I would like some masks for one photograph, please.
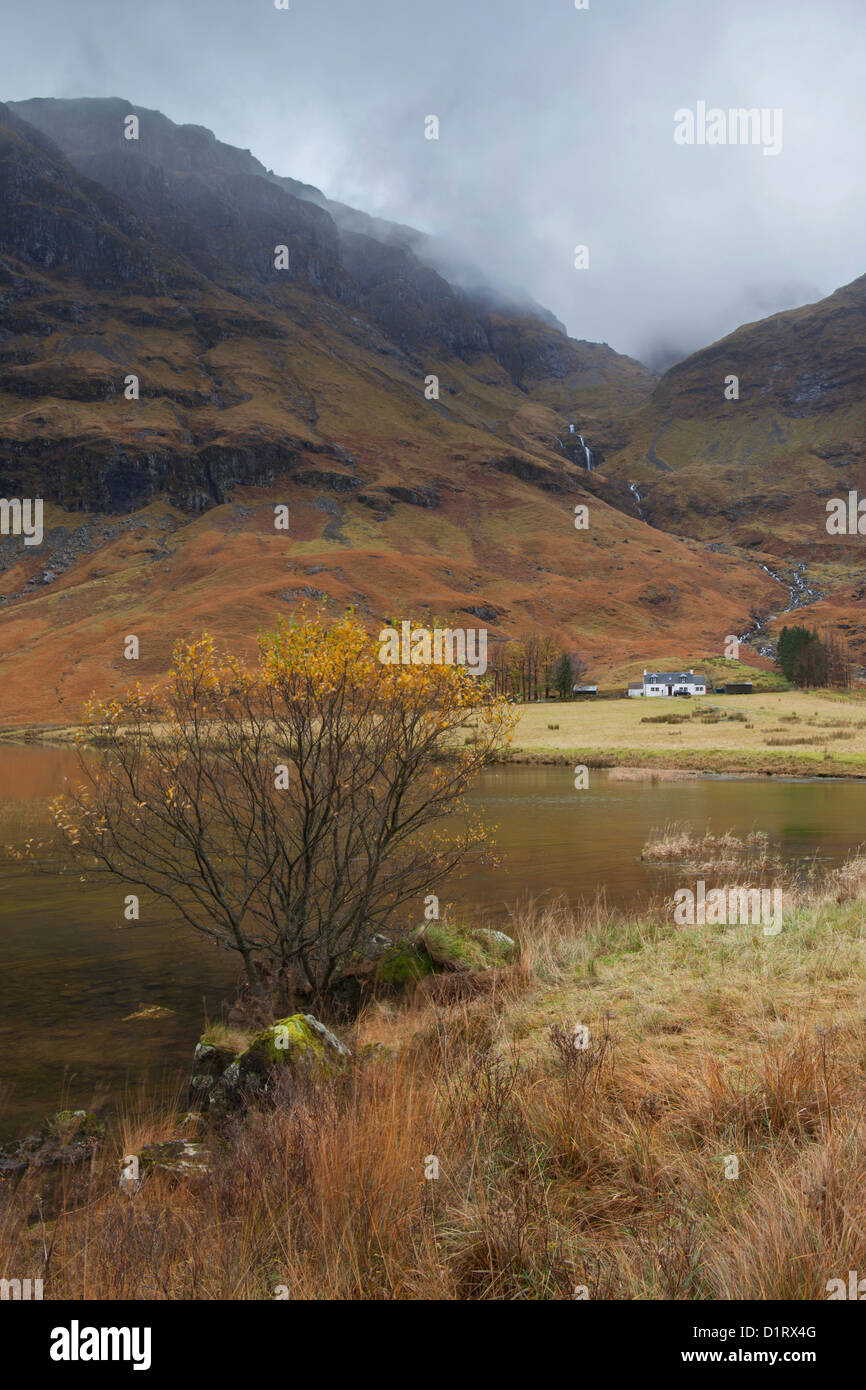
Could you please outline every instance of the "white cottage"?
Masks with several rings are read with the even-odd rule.
[[[692,670],[685,672],[649,672],[645,668],[642,681],[629,683],[627,694],[631,697],[648,696],[671,696],[683,694],[694,695],[705,695],[707,690],[706,679]]]

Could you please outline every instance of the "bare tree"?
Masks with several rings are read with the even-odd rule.
[[[528,661],[525,645],[521,640],[509,642],[506,649],[506,657],[508,664],[509,681],[511,686],[512,694],[519,697],[524,703],[527,699],[528,683],[527,673]]]
[[[551,690],[554,686],[557,667],[562,653],[562,648],[556,639],[550,635],[543,635],[539,643],[539,655],[540,671],[545,700],[549,699]]]
[[[572,653],[571,660],[574,686],[583,684],[590,668],[590,663],[585,657],[578,653]]]
[[[523,639],[523,645],[526,655],[527,679],[527,698],[532,701],[537,701],[538,695],[539,658],[540,646],[538,636],[533,633]]]
[[[849,644],[840,634],[833,632],[822,632],[821,637],[826,653],[827,681],[828,685],[844,688],[850,688],[852,684],[852,667]]]

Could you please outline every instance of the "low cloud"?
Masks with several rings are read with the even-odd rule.
[[[862,163],[866,108],[861,0],[832,0],[817,7],[805,0],[664,0],[595,0],[582,12],[565,0],[440,0],[433,8],[392,0],[293,0],[287,11],[230,0],[160,0],[119,11],[112,0],[47,1],[36,10],[18,7],[5,15],[0,97],[122,95],[177,120],[207,125],[223,140],[251,149],[270,169],[319,186],[328,196],[423,230],[452,245],[461,266],[477,266],[493,284],[515,287],[552,310],[574,336],[602,341],[659,367],[755,318],[823,296],[866,271],[862,239],[866,208]],[[784,148],[770,160],[755,146],[677,146],[673,113],[702,101],[711,106],[782,109]],[[589,270],[574,269],[574,246],[590,246]],[[439,140],[425,140],[425,117],[439,118]]]

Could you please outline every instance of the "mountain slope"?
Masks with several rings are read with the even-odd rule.
[[[866,275],[819,302],[745,326],[671,368],[628,421],[628,442],[607,460],[611,473],[629,473],[645,495],[645,510],[654,522],[697,536],[727,537],[733,542],[806,558],[838,553],[839,541],[827,535],[825,499],[855,488],[866,494]],[[739,399],[725,399],[726,379],[733,373],[739,380]]]
[[[805,611],[774,604],[752,636],[756,645],[770,650],[781,626],[796,620],[818,629],[835,630],[849,640],[855,659],[866,664],[866,552],[861,534],[828,534],[828,499],[866,498],[866,275],[818,302],[745,326],[673,367],[625,422],[625,444],[607,453],[605,477],[637,485],[643,513],[656,527],[714,542],[736,555],[745,551],[790,583],[795,604],[808,603]],[[738,378],[739,399],[725,399],[731,388],[730,376]]]
[[[758,567],[731,556],[707,561],[701,545],[671,537],[640,522],[625,483],[586,471],[569,422],[594,442],[594,425],[614,439],[626,414],[654,383],[651,373],[605,346],[569,340],[545,312],[453,286],[405,244],[406,234],[341,212],[339,222],[301,186],[278,178],[197,127],[175,127],[158,114],[140,111],[141,141],[123,142],[124,101],[0,106],[0,497],[41,496],[49,502],[43,546],[25,549],[20,537],[0,536],[0,721],[72,718],[82,697],[164,669],[174,639],[207,626],[248,648],[258,628],[302,603],[355,604],[373,625],[389,616],[461,615],[496,638],[548,631],[604,666],[680,648],[700,658],[775,596],[778,586]],[[121,653],[128,632],[141,638],[141,659],[132,669]],[[273,507],[290,505],[291,532],[275,533]],[[575,530],[573,508],[582,500],[590,506],[590,530]],[[274,269],[274,246],[290,246],[289,272]],[[425,399],[425,379],[439,377],[440,399]],[[129,377],[138,377],[140,399],[126,399]]]
[[[577,410],[609,385],[616,389],[621,409],[639,402],[655,381],[654,373],[603,345],[573,342],[550,313],[523,296],[507,297],[480,282],[480,273],[464,269],[464,278],[475,283],[471,294],[438,272],[447,259],[447,249],[420,232],[373,218],[325,198],[316,188],[271,173],[250,154],[222,143],[201,126],[177,126],[161,114],[118,99],[65,101],[36,100],[11,104],[10,109],[54,140],[75,168],[112,190],[144,217],[159,236],[217,284],[247,297],[278,304],[286,284],[305,284],[345,304],[362,309],[399,348],[472,359],[490,354],[509,374],[515,384],[529,390],[553,375],[568,386],[570,404]],[[288,246],[289,269],[274,272],[274,245]],[[139,120],[139,139],[124,139],[124,122],[130,114]]]

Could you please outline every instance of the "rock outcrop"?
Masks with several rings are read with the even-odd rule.
[[[0,1177],[21,1174],[30,1169],[55,1169],[80,1166],[91,1159],[104,1135],[104,1125],[95,1114],[82,1110],[63,1110],[45,1121],[37,1133],[27,1136],[9,1147],[0,1150]]]
[[[205,1035],[196,1047],[190,1086],[190,1101],[217,1119],[243,1108],[253,1100],[268,1095],[278,1077],[291,1073],[304,1080],[322,1081],[331,1079],[346,1069],[351,1059],[351,1054],[344,1044],[313,1015],[298,1013],[280,1020],[257,1033],[247,1047],[239,1053],[215,1044]]]

